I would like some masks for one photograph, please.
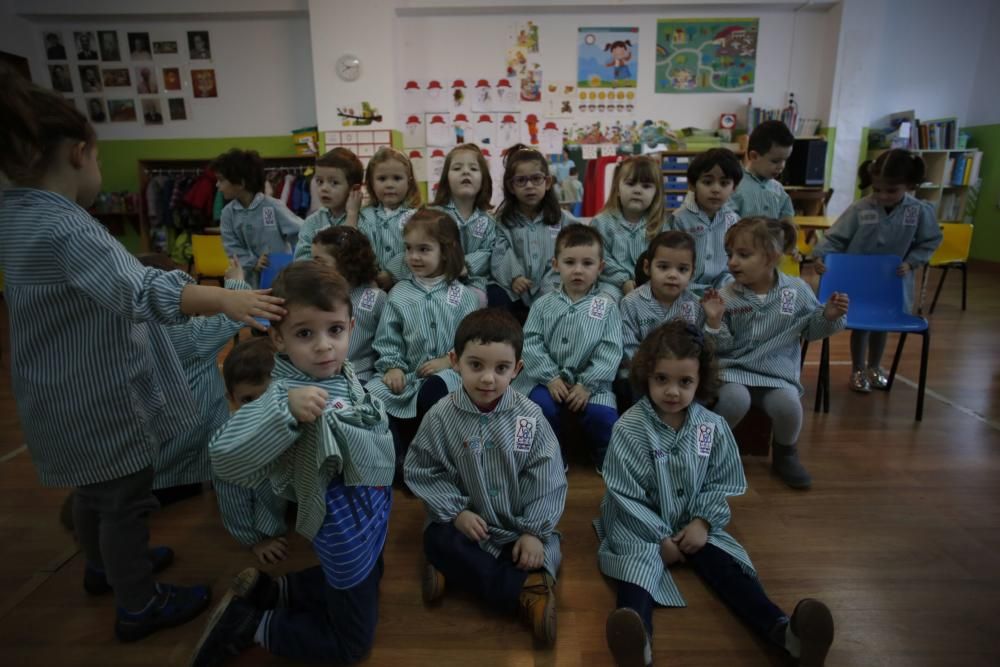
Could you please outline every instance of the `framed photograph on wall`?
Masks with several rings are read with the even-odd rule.
[[[135,68],[136,80],[136,86],[138,94],[155,94],[159,92],[159,88],[155,72],[155,68],[151,65],[143,65]]]
[[[168,98],[167,102],[168,104],[169,117],[171,121],[187,120],[187,115],[185,98],[181,97],[176,98]]]
[[[106,30],[104,31],[97,31],[99,48],[102,61],[111,62],[121,61],[121,55],[117,30]]]
[[[213,98],[218,97],[215,74],[215,69],[193,69],[191,72],[193,87],[193,93],[195,98]]]
[[[107,114],[105,104],[103,98],[97,97],[86,98],[87,113],[91,122],[98,123],[103,123],[107,121]]]
[[[156,98],[141,99],[144,125],[163,125],[163,117],[160,99]]]
[[[99,69],[97,65],[79,65],[78,69],[80,77],[82,92],[87,93],[100,92],[103,90],[100,73]]]
[[[55,64],[48,66],[52,88],[59,92],[69,93],[73,92],[73,86],[68,64]]]
[[[47,31],[42,33],[46,51],[46,56],[48,60],[67,60],[67,54],[64,43],[62,33],[54,31]]]
[[[187,36],[188,40],[189,56],[191,60],[209,60],[212,58],[211,51],[210,40],[208,31],[188,31]]]
[[[94,32],[87,31],[81,32],[74,32],[74,39],[77,55],[77,59],[82,61],[87,60],[98,60],[99,56],[96,49],[97,40]]]
[[[151,60],[152,56],[150,49],[150,41],[148,32],[129,32],[127,35],[131,60]]]
[[[174,55],[178,54],[178,43],[175,41],[153,41],[153,53],[159,55]]]
[[[111,122],[133,122],[137,120],[136,107],[134,99],[107,99],[109,117]]]
[[[103,68],[102,73],[103,83],[105,88],[122,87],[131,87],[131,80],[129,68]]]
[[[182,90],[182,82],[180,68],[174,67],[164,67],[162,71],[164,87],[164,91],[178,91]]]

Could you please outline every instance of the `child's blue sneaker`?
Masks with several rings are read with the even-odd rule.
[[[211,596],[210,588],[206,586],[183,587],[157,583],[156,587],[157,593],[144,611],[132,613],[120,608],[117,611],[115,633],[119,640],[126,643],[139,640],[161,629],[177,626],[187,622],[197,616],[209,605]]]
[[[85,568],[83,585],[86,592],[91,595],[101,595],[111,592],[114,588],[108,583],[105,571],[87,566]],[[156,546],[148,550],[148,557],[152,564],[152,570],[154,574],[159,573],[171,565],[174,559],[174,551],[168,546]]]

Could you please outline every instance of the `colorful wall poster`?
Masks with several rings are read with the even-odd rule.
[[[662,19],[657,22],[657,34],[655,76],[655,93],[668,93],[750,92],[754,89],[758,27],[758,18],[712,19]]]
[[[636,88],[638,56],[638,28],[606,28],[580,27],[578,33],[578,86],[582,88]]]

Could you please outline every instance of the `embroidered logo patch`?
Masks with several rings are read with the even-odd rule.
[[[358,304],[359,309],[367,311],[372,311],[377,299],[377,294],[374,289],[368,288],[362,294]]]
[[[877,224],[879,216],[877,212],[872,210],[865,210],[860,212],[859,217],[859,221],[861,225]]]
[[[489,222],[489,218],[482,217],[477,221],[472,230],[472,235],[477,238],[483,238],[486,232]]]
[[[455,307],[461,304],[462,286],[457,284],[453,284],[448,288],[447,295],[447,303],[451,306]]]
[[[471,437],[463,443],[464,448],[468,450],[473,454],[481,454],[482,450],[482,442],[481,438],[477,437]]]
[[[272,227],[276,225],[276,217],[275,212],[273,208],[268,207],[262,209],[262,215],[263,225],[267,227]]]
[[[665,459],[668,456],[667,451],[660,449],[655,448],[651,450],[651,454],[654,461]]]
[[[790,288],[783,288],[781,291],[781,302],[780,306],[782,315],[793,315],[795,311],[796,293],[794,289]]]
[[[699,456],[706,457],[710,455],[714,440],[714,424],[699,424],[697,427],[697,452]]]
[[[594,297],[591,302],[588,314],[592,319],[603,320],[607,315],[608,303],[607,299],[600,297]]]
[[[691,229],[690,233],[694,235],[701,235],[706,231],[706,227],[700,224]]]
[[[903,224],[907,226],[913,226],[918,223],[919,215],[919,209],[915,206],[909,206],[904,210],[903,217]]]
[[[514,437],[514,450],[518,452],[526,452],[530,451],[535,435],[536,421],[535,417],[519,416],[516,419],[516,429]]]
[[[695,314],[694,303],[690,302],[684,302],[681,306],[681,315],[684,320],[691,324],[695,324]]]
[[[338,398],[332,398],[327,401],[326,408],[328,410],[332,409],[335,410],[340,410],[348,406],[342,399]]]

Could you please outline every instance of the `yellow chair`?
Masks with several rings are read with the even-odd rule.
[[[798,260],[791,255],[783,255],[779,264],[778,267],[780,271],[790,276],[796,277],[800,277],[800,265]]]
[[[967,293],[967,263],[970,250],[974,225],[961,223],[944,223],[939,225],[943,234],[942,242],[933,255],[928,265],[924,267],[923,279],[926,284],[928,268],[942,268],[942,274],[929,310],[929,314],[933,313],[949,269],[953,268],[958,269],[962,272],[962,310],[966,311]]]
[[[221,283],[224,281],[224,275],[229,265],[229,261],[222,243],[221,236],[217,235],[201,235],[193,234],[191,238],[192,246],[193,274],[199,284],[204,280],[215,280]]]

